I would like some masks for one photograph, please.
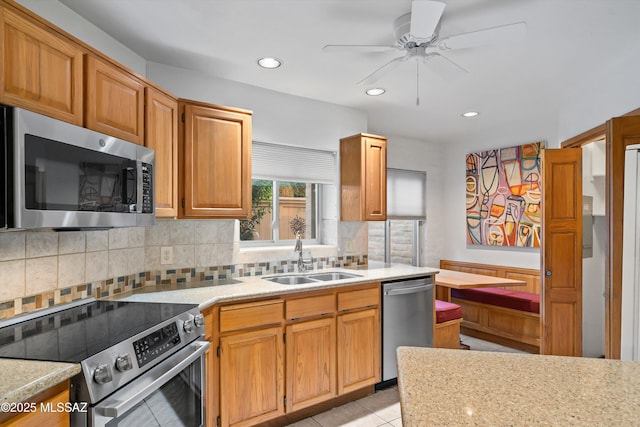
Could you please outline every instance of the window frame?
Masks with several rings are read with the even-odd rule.
[[[240,240],[241,247],[283,247],[295,244],[295,239],[279,239],[280,234],[279,219],[280,214],[279,209],[280,205],[279,184],[283,182],[303,182],[309,184],[314,184],[316,188],[315,195],[315,202],[312,201],[312,207],[315,219],[315,226],[311,226],[316,230],[315,238],[311,239],[304,238],[302,240],[304,244],[313,245],[321,245],[322,221],[320,217],[321,211],[323,186],[328,184],[300,181],[296,181],[293,179],[283,180],[259,178],[252,178],[252,184],[254,180],[271,181],[272,185],[272,194],[278,197],[272,197],[272,215],[271,228],[272,232],[271,239],[257,240]]]

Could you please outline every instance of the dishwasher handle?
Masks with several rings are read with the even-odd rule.
[[[402,287],[403,288],[395,287],[384,291],[384,296],[391,296],[409,294],[423,292],[431,290],[434,288],[434,285],[431,283],[423,285],[418,286]]]

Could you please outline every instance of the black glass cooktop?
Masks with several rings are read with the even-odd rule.
[[[175,304],[97,300],[78,306],[12,325],[0,328],[0,357],[77,363],[135,335],[198,306],[191,304]]]

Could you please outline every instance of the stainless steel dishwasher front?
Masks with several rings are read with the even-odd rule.
[[[397,378],[396,357],[396,350],[398,346],[433,347],[434,288],[433,276],[393,281],[382,283],[382,382]]]

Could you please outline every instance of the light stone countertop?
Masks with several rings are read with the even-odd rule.
[[[199,304],[201,310],[218,303],[235,301],[252,298],[264,297],[351,285],[359,283],[425,276],[437,273],[438,269],[405,265],[379,266],[373,263],[366,269],[352,269],[346,268],[317,270],[312,273],[339,271],[360,275],[361,277],[325,282],[320,281],[302,285],[282,285],[263,279],[272,275],[234,278],[234,284],[216,285],[212,282],[202,282],[187,284],[188,288],[168,290],[164,287],[147,286],[133,292],[124,294],[116,299],[133,301]],[[82,370],[79,364],[4,359],[0,359],[0,370],[3,374],[0,383],[0,402],[20,402],[73,376]]]
[[[398,380],[403,426],[410,427],[460,425],[493,426],[540,425],[619,426],[640,425],[640,363],[627,361],[540,355],[407,347],[399,347],[397,352]]]
[[[0,359],[0,370],[2,379],[0,382],[0,403],[7,402],[11,403],[24,401],[38,393],[58,384],[68,379],[81,372],[81,364],[23,360],[11,359]]]
[[[217,285],[213,282],[197,282],[180,289],[164,290],[163,285],[157,286],[146,286],[137,290],[110,298],[128,301],[134,301],[199,304],[199,309],[203,310],[215,304],[255,298],[276,296],[291,293],[333,288],[361,283],[428,276],[436,274],[439,270],[434,268],[405,265],[381,265],[372,264],[366,269],[341,268],[316,270],[304,274],[318,273],[336,271],[359,275],[359,277],[333,281],[319,281],[311,283],[291,285],[284,285],[272,282],[264,279],[274,275],[238,277],[233,278],[234,284],[227,284]],[[282,273],[289,275],[296,273]]]

